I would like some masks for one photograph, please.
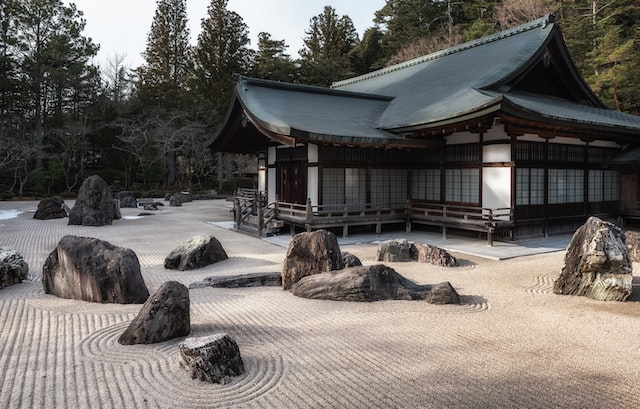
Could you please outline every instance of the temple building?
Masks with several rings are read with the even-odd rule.
[[[407,229],[416,224],[445,229],[473,230],[515,239],[571,232],[592,214],[611,219],[635,212],[638,207],[639,166],[640,117],[608,109],[584,82],[572,61],[558,26],[551,15],[524,25],[370,73],[334,83],[330,89],[243,77],[237,83],[232,104],[224,123],[211,142],[211,150],[257,154],[259,159],[258,190],[264,192],[265,206],[271,206],[274,219],[306,229],[333,227],[360,225],[405,224]]]

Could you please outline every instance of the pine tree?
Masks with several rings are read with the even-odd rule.
[[[304,47],[299,53],[301,57],[301,70],[302,82],[314,85],[329,85],[334,81],[353,75],[349,54],[359,40],[351,19],[346,15],[339,17],[334,9],[329,6],[325,6],[323,13],[313,17],[310,22],[310,28],[305,32]]]
[[[247,73],[249,69],[252,53],[248,46],[249,42],[248,29],[241,16],[234,12],[227,10],[227,0],[212,0],[208,8],[208,15],[202,22],[202,29],[194,53],[194,73],[193,84],[198,96],[212,109],[219,115],[223,113],[230,102],[233,88],[238,75]]]
[[[186,89],[190,71],[189,59],[190,55],[190,34],[187,25],[186,0],[158,0],[157,7],[148,37],[146,50],[143,55],[146,63],[138,69],[139,81],[137,88],[141,100],[149,106],[155,106],[169,109],[179,106],[185,102]]]
[[[295,63],[286,52],[287,45],[284,40],[273,40],[270,34],[262,31],[258,36],[258,48],[254,60],[251,75],[258,78],[287,82],[294,82],[296,78],[296,70]]]
[[[43,169],[45,156],[45,137],[49,119],[58,127],[69,116],[77,118],[83,105],[88,103],[94,93],[97,82],[97,69],[90,64],[90,59],[96,55],[99,47],[82,35],[85,24],[82,14],[73,3],[66,7],[60,0],[25,0],[17,2],[16,16],[18,35],[16,49],[20,50],[19,60],[33,110],[25,112],[33,126],[33,145],[35,153],[35,170]]]

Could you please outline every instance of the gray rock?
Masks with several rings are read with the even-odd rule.
[[[250,287],[269,286],[281,286],[282,282],[281,273],[279,272],[265,273],[252,273],[239,275],[225,276],[209,277],[201,281],[190,284],[189,288],[200,288],[206,287],[229,288]]]
[[[436,265],[448,267],[457,266],[458,264],[456,259],[445,250],[436,246],[425,244],[416,243],[411,245],[411,258],[417,262],[426,263],[430,263]]]
[[[164,283],[158,290],[147,299],[137,316],[119,338],[118,343],[125,345],[158,343],[171,339],[188,335],[191,329],[190,324],[190,302],[188,289],[181,283],[174,281]]]
[[[604,221],[596,217],[590,217],[574,234],[565,254],[564,264],[559,278],[555,281],[553,290],[555,294],[576,295],[585,296],[599,300],[608,301],[625,301],[632,292],[632,264],[625,240],[625,237],[620,228],[612,223]]]
[[[27,279],[29,267],[20,253],[10,249],[0,247],[0,288],[4,288],[16,284],[20,283]]]
[[[174,207],[181,207],[182,205],[182,203],[178,197],[175,196],[177,195],[172,195],[169,199],[169,206]]]
[[[627,247],[631,258],[633,262],[640,262],[640,232],[634,231],[626,231],[625,236]]]
[[[34,215],[34,219],[45,220],[49,220],[53,219],[64,218],[68,216],[69,210],[68,206],[65,204],[63,199],[59,197],[52,197],[43,199],[39,203],[37,209]]]
[[[343,260],[344,268],[351,267],[362,266],[362,263],[360,259],[356,256],[348,252],[342,252],[342,256]]]
[[[407,279],[388,266],[377,264],[379,265],[354,267],[304,277],[293,286],[291,290],[294,295],[305,298],[320,299],[339,301],[353,301],[364,302],[393,299],[398,300],[424,300],[435,303],[454,303],[459,304],[459,296],[449,283],[442,283],[435,286],[427,285],[419,285]]]
[[[227,333],[221,333],[208,336],[187,338],[179,344],[180,353],[186,367],[190,370],[191,378],[212,383],[227,383],[230,377],[242,375],[244,372],[244,366],[238,345]]]
[[[190,270],[200,268],[221,261],[226,260],[228,257],[220,242],[213,236],[206,236],[195,237],[182,243],[176,248],[165,258],[164,267],[167,269]]]
[[[148,299],[149,294],[141,274],[139,261],[136,255],[132,250],[114,246],[108,242],[93,238],[73,236],[69,235],[62,238],[56,247],[47,258],[43,267],[43,286],[45,293],[65,298],[104,303],[143,303]]]
[[[317,230],[319,231],[299,233],[292,238],[289,244],[287,253],[283,264],[282,279],[283,289],[288,290],[303,277],[328,271],[342,269],[344,266],[342,255],[336,236],[331,232],[324,230]]]
[[[411,244],[405,239],[398,239],[394,240],[389,240],[381,242],[378,246],[377,251],[377,261],[394,262],[406,262],[411,261]]]
[[[94,175],[85,179],[79,190],[78,196],[74,205],[69,214],[69,225],[102,226],[107,225],[111,225],[114,218],[118,216],[115,212],[115,205],[109,187],[103,179],[96,175]]]
[[[137,206],[136,193],[132,191],[122,191],[118,192],[117,197],[120,202],[120,207],[123,208],[137,208]]]

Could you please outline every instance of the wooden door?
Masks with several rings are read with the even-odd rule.
[[[290,203],[305,204],[307,197],[307,171],[305,161],[293,161],[291,162],[282,162],[278,164],[278,183],[277,190],[280,200],[281,201]]]

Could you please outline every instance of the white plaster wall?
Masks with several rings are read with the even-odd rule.
[[[510,138],[506,133],[504,129],[504,125],[501,124],[493,127],[486,131],[483,136],[483,141],[488,141],[510,139]]]
[[[268,190],[267,195],[268,203],[272,203],[275,202],[276,198],[276,169],[274,168],[268,168],[267,171],[267,180],[268,184],[267,186]]]
[[[461,132],[450,135],[445,138],[446,144],[451,145],[455,144],[478,143],[480,139],[479,134],[475,134],[467,131]]]
[[[270,165],[274,165],[276,161],[276,147],[274,146],[270,146],[272,147],[268,147],[267,156],[267,164]]]
[[[507,167],[491,167],[489,168],[483,168],[483,180],[482,203],[482,208],[509,208],[511,205],[511,168]]]
[[[594,141],[589,143],[590,146],[598,147],[613,148],[618,148],[621,146],[616,143],[611,141],[596,140]]]
[[[318,192],[319,176],[319,171],[317,166],[307,167],[308,182],[307,183],[307,195],[311,200],[311,204],[315,205],[319,204]]]
[[[483,146],[483,163],[507,162],[511,162],[511,146],[507,144],[497,144],[491,145]]]
[[[309,144],[308,147],[308,161],[311,165],[318,162],[318,146],[314,144]]]
[[[562,144],[577,145],[581,145],[583,146],[587,144],[579,139],[564,137],[556,137],[549,140],[550,143]]]
[[[258,190],[261,191],[266,191],[267,185],[267,170],[265,169],[259,169],[258,172]]]

